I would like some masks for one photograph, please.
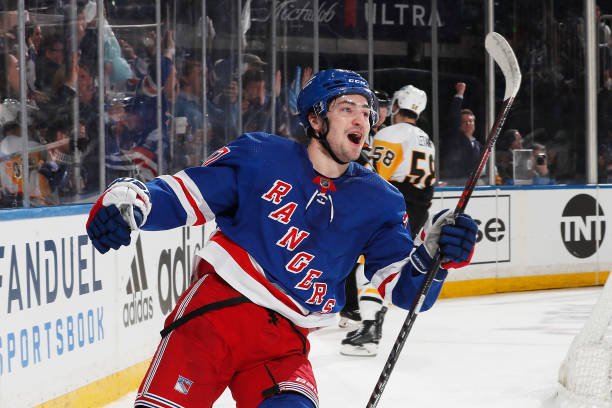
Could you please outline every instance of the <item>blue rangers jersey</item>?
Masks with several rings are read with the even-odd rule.
[[[210,263],[225,281],[256,304],[277,311],[301,327],[320,327],[334,323],[333,313],[340,312],[345,302],[345,279],[361,253],[366,257],[365,274],[388,302],[409,309],[422,282],[424,265],[415,266],[410,256],[413,248],[403,197],[394,187],[374,173],[352,162],[341,177],[331,179],[316,173],[304,147],[287,139],[264,133],[251,133],[240,136],[237,140],[213,153],[200,167],[188,168],[174,175],[161,176],[146,184],[151,194],[152,209],[142,230],[162,230],[187,225],[199,225],[214,219],[218,228],[198,256]],[[429,309],[438,296],[442,283],[442,279],[435,281],[424,304],[423,310]]]

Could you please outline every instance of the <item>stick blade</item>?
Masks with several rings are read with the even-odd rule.
[[[495,32],[489,32],[485,39],[485,48],[489,54],[494,60],[500,68],[506,80],[506,84],[504,100],[515,97],[520,87],[522,77],[516,57],[511,47],[503,36]]]

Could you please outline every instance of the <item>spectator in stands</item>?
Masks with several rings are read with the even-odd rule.
[[[235,71],[236,67],[233,65],[231,60],[220,60],[215,62],[213,73],[213,81],[214,85],[211,92],[213,104],[223,112],[222,119],[219,123],[210,122],[213,129],[213,138],[210,142],[211,149],[214,150],[230,142],[237,137],[239,133],[238,118],[238,75]]]
[[[254,69],[248,69],[243,76],[243,98],[242,102],[243,118],[243,132],[251,132],[262,131],[287,136],[285,124],[282,120],[284,115],[285,105],[279,100],[281,80],[280,70],[275,77],[276,85],[275,89],[276,93],[274,97],[276,98],[275,110],[276,114],[275,118],[277,124],[281,124],[281,126],[272,126],[271,119],[272,121],[271,112],[272,96],[266,90],[265,71]]]
[[[612,91],[612,34],[610,27],[605,20],[600,19],[602,13],[599,5],[596,5],[596,14],[598,29],[598,39],[599,57],[601,73],[600,76],[602,83],[597,85],[603,87],[610,91]]]
[[[155,61],[156,47],[156,33],[154,29],[145,33],[139,41],[132,44],[126,44],[133,47],[134,56],[130,50],[126,49],[126,45],[122,45],[123,54],[128,58],[128,61],[131,65],[136,78],[141,79],[147,75],[149,65]],[[129,58],[133,58],[132,62]]]
[[[14,100],[7,99],[0,106],[0,123],[3,135],[0,141],[0,207],[21,207],[23,203],[23,178],[24,173],[23,152],[23,144],[21,132],[20,104]],[[38,206],[51,204],[47,199],[50,193],[49,186],[46,179],[38,171],[38,165],[42,162],[44,147],[30,137],[28,141],[28,149],[30,153],[27,162],[28,167],[29,193],[30,202],[32,206]],[[29,108],[28,117],[34,117]]]
[[[264,72],[260,70],[252,69],[245,72],[242,78],[242,132],[253,132],[262,131],[267,128],[267,124],[269,116],[266,104],[266,82]]]
[[[105,158],[106,178],[111,179],[122,177],[131,177],[143,180],[150,180],[157,175],[157,165],[154,160],[156,154],[142,146],[147,139],[149,129],[145,124],[145,113],[147,109],[143,97],[133,97],[128,100],[121,115],[112,120],[107,126],[105,149]]]
[[[513,151],[517,149],[523,149],[523,139],[520,133],[517,129],[507,129],[502,135],[497,142],[495,155],[497,170],[497,175],[498,177],[497,184],[513,184]]]
[[[40,167],[39,172],[47,179],[50,191],[48,201],[53,204],[68,203],[72,202],[76,193],[85,189],[86,185],[88,172],[83,165],[78,165],[79,173],[74,172],[77,167],[74,158],[75,147],[72,138],[72,122],[70,117],[63,115],[54,119],[54,121],[46,130],[46,135],[45,142],[48,144],[46,161]],[[87,134],[83,131],[79,133],[79,139],[85,138]],[[74,184],[76,181],[80,184],[78,190]],[[78,181],[74,180],[77,173],[78,175]]]
[[[42,31],[40,26],[32,22],[28,22],[25,24],[26,36],[26,44],[28,48],[28,53],[37,53],[41,46],[43,36],[42,35]]]
[[[57,34],[52,34],[43,38],[41,50],[42,57],[37,58],[36,65],[36,76],[35,85],[37,90],[50,94],[52,93],[53,81],[60,68],[62,68],[64,61],[64,41]]]
[[[166,56],[162,56],[161,60],[161,87],[157,83],[157,68],[156,64],[151,64],[149,68],[149,73],[141,82],[138,95],[145,97],[145,102],[157,104],[157,93],[161,91],[162,97],[162,124],[165,133],[170,117],[170,104],[175,102],[179,91],[179,84],[176,69],[172,60]],[[155,107],[155,113],[157,108]],[[151,123],[157,123],[155,121]]]
[[[88,119],[93,117],[97,118],[97,100],[96,96],[97,92],[94,85],[95,77],[95,71],[91,72],[88,66],[82,64],[78,66],[78,90],[80,109],[80,114]]]
[[[186,60],[183,64],[179,80],[180,88],[175,107],[175,117],[186,117],[188,125],[195,131],[203,128],[203,112],[202,105],[203,99],[202,95],[203,87],[203,67],[201,61],[197,60]]]
[[[16,121],[15,115],[19,110],[19,100],[20,68],[18,62],[17,57],[11,53],[0,50],[0,104],[0,137],[2,134],[2,124],[8,122]],[[37,114],[37,107],[34,101],[26,99],[28,120],[31,124],[33,121],[33,115]]]
[[[531,147],[533,150],[534,164],[533,175],[534,173],[533,184],[536,185],[540,185],[555,184],[555,179],[551,176],[548,164],[548,154],[546,148],[546,146],[539,143],[534,143]]]
[[[78,96],[79,104],[79,117],[87,122],[87,127],[95,131],[97,128],[97,101],[96,97],[97,91],[94,86],[95,78],[90,66],[78,61],[76,54],[73,54],[68,72],[64,76],[62,68],[58,77],[63,75],[64,79],[63,84],[57,88],[49,102],[42,107],[45,115],[45,120],[49,123],[53,122],[58,116],[69,116],[72,114],[74,98]]]
[[[159,168],[158,147],[161,132],[163,158],[162,165],[167,166],[169,159],[169,140],[168,129],[171,121],[170,104],[175,100],[178,93],[178,82],[174,65],[171,59],[164,55],[161,59],[161,88],[156,85],[157,70],[156,65],[152,64],[146,77],[140,83],[137,95],[128,101],[122,112],[118,112],[117,117],[111,120],[106,137],[106,158],[107,178],[132,176],[142,181],[148,181],[157,176]],[[157,95],[159,91],[162,95],[162,115],[160,128],[157,121]]]
[[[42,31],[40,26],[30,22],[28,22],[25,27],[26,37],[26,44],[28,48],[26,66],[27,72],[26,76],[28,85],[30,90],[33,91],[36,89],[35,83],[36,79],[36,62],[42,41]]]
[[[466,88],[466,83],[459,82],[455,84],[456,93],[451,103],[451,110],[450,114],[452,127],[447,137],[442,142],[441,147],[442,155],[441,159],[443,175],[450,184],[463,184],[468,178],[478,161],[482,150],[482,144],[474,136],[476,119],[474,113],[468,109],[462,109],[463,99]]]
[[[5,51],[0,51],[0,103],[6,98],[19,99],[19,66],[17,57],[14,55]]]
[[[126,40],[122,39],[118,39],[118,43],[120,44],[122,54],[125,59],[129,65],[133,75],[132,81],[128,81],[128,88],[130,88],[132,82],[136,82],[143,77],[138,70],[139,58],[134,48],[131,43]]]
[[[80,171],[89,177],[83,176],[83,182],[78,190],[93,188],[97,188],[98,178],[99,157],[96,150],[98,145],[98,125],[97,89],[95,85],[95,77],[90,71],[90,67],[78,61],[76,53],[71,56],[71,65],[64,76],[62,68],[58,77],[64,77],[64,82],[53,94],[49,102],[41,105],[39,116],[40,120],[40,137],[48,143],[57,142],[57,130],[51,133],[46,125],[57,127],[62,134],[73,133],[73,105],[75,98],[78,98],[79,114],[79,136],[76,142],[72,142],[70,146],[70,162],[75,161],[73,157],[78,149],[80,161],[83,167]],[[58,198],[57,192],[56,177],[52,181],[52,188],[56,202]],[[59,199],[67,194],[59,189]],[[61,150],[56,149],[51,152],[57,156]],[[111,110],[107,109],[107,117],[111,116]],[[68,130],[64,131],[65,123],[68,123]],[[52,179],[47,171],[48,179]],[[66,161],[68,156],[62,156]]]
[[[198,165],[202,158],[204,121],[203,110],[203,69],[201,60],[184,60],[179,79],[180,88],[175,106],[172,131],[174,132],[174,156],[172,160],[173,168],[184,168]],[[211,107],[207,103],[207,110]]]
[[[106,18],[106,11],[104,8],[104,16],[102,20],[102,28],[105,71],[110,82],[113,83],[121,83],[133,77],[134,75],[130,66],[122,55],[121,47]],[[79,18],[84,20],[87,27],[81,40],[79,46],[83,63],[93,68],[97,66],[98,48],[98,29],[97,6],[96,2],[89,1],[79,14]]]

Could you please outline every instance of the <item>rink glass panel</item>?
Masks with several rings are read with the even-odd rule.
[[[515,128],[523,135],[523,148],[535,150],[534,145],[539,144],[545,147],[550,180],[543,184],[568,183],[586,183],[585,142],[585,98],[584,7],[582,2],[568,3],[557,3],[517,1],[499,3],[495,9],[495,29],[507,38],[515,51],[523,76],[522,85],[506,123],[506,129]],[[500,86],[495,95],[503,95],[503,90]],[[495,97],[499,105],[501,98]]]
[[[448,109],[458,81],[467,83],[464,105],[476,113],[476,137],[483,142],[488,132],[485,107],[488,92],[493,92],[497,112],[502,102],[503,79],[496,67],[495,89],[489,89],[485,80],[485,8],[483,2],[438,0],[438,39],[432,46],[431,2],[417,0],[409,2],[380,1],[232,0],[226,2],[185,0],[104,2],[106,16],[97,17],[97,3],[40,1],[24,1],[25,14],[19,17],[17,1],[0,7],[2,43],[3,106],[2,125],[2,208],[92,202],[115,177],[129,176],[148,181],[156,175],[198,165],[204,157],[237,137],[243,131],[262,131],[280,134],[302,143],[308,143],[297,117],[296,96],[311,69],[344,68],[358,71],[376,87],[391,94],[403,85],[412,84],[428,92],[428,105],[419,123],[438,143],[437,152],[449,131]],[[585,161],[585,92],[583,4],[542,4],[518,0],[510,4],[498,3],[494,9],[494,28],[509,40],[516,52],[525,79],[505,126],[519,129],[527,148],[536,143],[545,146],[551,183],[584,183],[586,166],[599,165],[599,182],[606,182],[610,125],[610,93],[603,80],[598,81],[598,164]],[[22,100],[18,89],[10,89],[11,64],[22,57],[25,63],[26,98]],[[22,104],[25,108],[28,144],[24,145],[20,127]],[[432,55],[437,55],[437,94],[432,89]],[[605,54],[602,50],[598,78],[605,77]],[[434,106],[438,113],[438,131],[432,126]],[[21,24],[23,28],[23,47],[19,46]],[[103,45],[100,62],[97,42]],[[72,55],[77,55],[76,67],[72,67]],[[104,26],[99,40],[97,25]],[[27,167],[21,160],[27,150]],[[371,20],[367,8],[373,7]]]

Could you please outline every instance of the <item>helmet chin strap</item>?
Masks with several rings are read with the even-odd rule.
[[[319,134],[315,130],[311,128],[313,133],[313,137],[317,139],[334,160],[336,163],[343,165],[350,163],[346,162],[340,160],[335,154],[332,150],[327,140],[327,136],[329,129],[329,123],[327,117],[324,118],[325,124],[325,130],[324,134],[323,132]]]

